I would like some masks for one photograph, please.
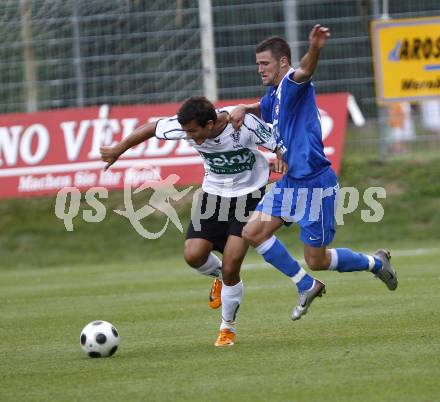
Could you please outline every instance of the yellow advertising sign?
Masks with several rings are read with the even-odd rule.
[[[391,20],[375,20],[371,26],[371,32],[376,91],[376,99],[378,103],[401,101],[416,101],[440,96],[440,16],[426,18]]]

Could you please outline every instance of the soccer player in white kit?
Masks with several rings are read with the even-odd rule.
[[[102,160],[107,162],[106,169],[111,165],[128,149],[154,136],[160,139],[171,140],[185,139],[197,150],[204,160],[205,173],[199,205],[192,217],[186,236],[184,251],[184,258],[189,265],[205,275],[216,277],[211,291],[209,304],[213,308],[222,307],[222,320],[215,346],[234,346],[236,335],[236,316],[243,297],[243,284],[240,277],[240,268],[249,245],[240,236],[249,215],[255,208],[262,196],[270,174],[269,164],[266,158],[258,149],[260,145],[272,151],[276,150],[276,142],[268,126],[252,114],[246,114],[241,129],[236,131],[229,122],[228,108],[216,110],[210,101],[203,97],[192,97],[183,103],[176,116],[143,125],[115,146],[109,147],[101,147]],[[276,172],[284,173],[287,167],[282,161],[277,159],[273,167]],[[220,251],[224,255],[221,261],[212,251]]]

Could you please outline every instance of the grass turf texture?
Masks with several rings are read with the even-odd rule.
[[[109,210],[121,208],[121,195],[112,193],[107,201],[108,217],[99,224],[84,223],[80,217],[74,220],[75,231],[68,233],[54,214],[54,198],[0,202],[0,292],[1,330],[0,401],[124,401],[189,400],[390,401],[433,401],[439,399],[439,319],[438,273],[440,212],[438,205],[440,162],[439,157],[409,161],[398,159],[381,166],[374,161],[354,160],[344,165],[341,186],[382,186],[388,189],[384,220],[378,224],[366,224],[360,220],[359,210],[345,218],[346,225],[338,228],[334,246],[369,251],[385,245],[396,251],[392,260],[399,272],[399,289],[393,293],[367,273],[340,274],[324,272],[316,275],[327,283],[328,293],[313,304],[308,315],[294,324],[289,317],[297,296],[293,284],[274,269],[261,266],[262,259],[250,251],[243,274],[246,296],[240,310],[238,342],[232,349],[220,350],[213,347],[221,314],[206,307],[210,282],[185,266],[181,256],[183,235],[171,226],[164,237],[156,241],[141,239],[126,220]],[[110,359],[88,359],[79,348],[79,335],[83,326],[94,319],[104,319],[116,325],[123,339],[119,351]],[[297,256],[302,256],[297,231],[282,230],[280,236]],[[163,218],[151,219],[150,230],[162,228]],[[187,223],[189,211],[184,208],[180,214]]]
[[[439,250],[426,248],[421,254],[392,258],[399,270],[400,282],[398,290],[392,293],[369,273],[342,274],[326,272],[317,275],[327,283],[328,293],[314,303],[306,316],[294,323],[288,318],[296,297],[295,285],[271,268],[249,266],[251,262],[261,262],[252,254],[244,271],[245,297],[239,316],[238,343],[231,349],[216,349],[213,345],[219,324],[220,312],[208,309],[206,297],[211,281],[188,271],[179,257],[151,261],[146,264],[113,264],[7,271],[0,274],[0,302],[2,307],[1,380],[1,401],[75,401],[208,400],[371,401],[435,401],[440,393],[438,379],[440,372],[438,335],[440,328],[438,317],[439,295],[437,286]],[[120,348],[114,357],[106,359],[89,359],[79,348],[79,334],[83,326],[94,319],[105,319],[116,325],[122,337]]]

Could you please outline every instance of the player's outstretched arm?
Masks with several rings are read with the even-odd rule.
[[[309,48],[307,52],[303,57],[300,62],[299,68],[295,70],[293,80],[299,83],[304,82],[310,79],[316,68],[319,60],[320,51],[325,45],[327,40],[330,36],[330,32],[329,28],[323,27],[317,23],[313,28],[309,36]]]
[[[156,128],[156,122],[148,123],[135,129],[132,133],[119,143],[113,146],[104,146],[100,147],[101,159],[108,164],[104,168],[106,171],[123,153],[129,149],[154,136]]]
[[[250,113],[256,115],[254,116],[261,117],[260,108],[260,102],[253,104],[240,104],[235,107],[230,114],[229,119],[232,125],[235,130],[239,130],[243,124],[246,113]]]

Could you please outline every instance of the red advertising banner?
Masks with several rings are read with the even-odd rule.
[[[338,93],[336,94],[326,94],[317,96],[317,102],[321,117],[321,123],[324,147],[324,152],[331,162],[334,170],[338,175],[342,159],[348,111],[347,106],[351,95],[348,93]]]
[[[110,190],[123,188],[126,181],[136,187],[148,180],[165,178],[172,173],[177,173],[181,178],[178,185],[200,184],[203,178],[203,165],[201,157],[186,141],[164,141],[153,138],[129,150],[107,172],[103,171],[104,163],[100,159],[99,146],[115,143],[127,136],[139,125],[175,114],[179,107],[177,103],[167,104],[122,106],[108,107],[107,105],[81,109],[68,109],[31,113],[0,115],[0,198],[30,196],[56,193],[63,187],[74,187],[85,189],[96,186],[103,186]],[[343,93],[317,96],[321,117],[325,151],[338,173],[342,155],[347,115],[347,101],[349,94]],[[216,106],[226,106],[241,103],[251,103],[256,99],[244,99],[218,102]]]

